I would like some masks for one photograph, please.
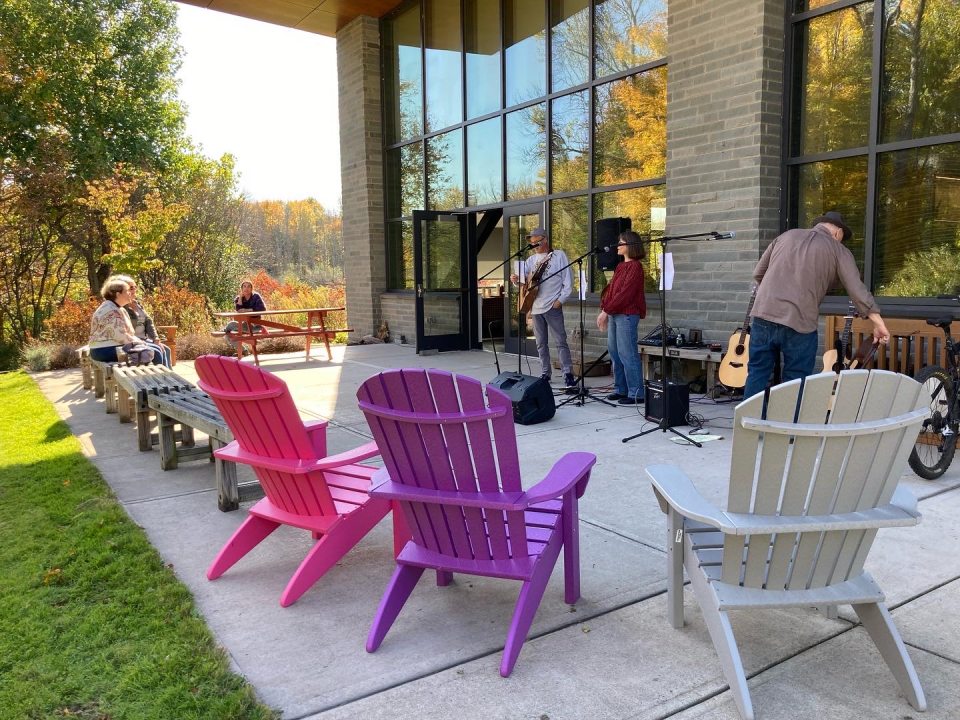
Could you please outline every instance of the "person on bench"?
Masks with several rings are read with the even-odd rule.
[[[154,322],[137,298],[137,283],[132,277],[125,275],[118,275],[117,278],[127,283],[131,293],[131,301],[124,308],[130,317],[136,335],[143,343],[155,352],[155,363],[161,363],[168,368],[172,368],[170,348],[159,341]]]
[[[266,312],[266,307],[262,298],[258,293],[254,292],[253,284],[249,281],[243,281],[240,287],[240,293],[235,299],[235,311],[240,312]],[[224,327],[225,339],[236,348],[237,342],[231,334],[240,331],[244,333],[257,333],[263,330],[262,326],[253,323],[252,327],[245,322],[241,323],[235,320],[230,322]],[[253,315],[250,320],[257,320],[260,316]],[[248,349],[244,348],[245,354]]]
[[[91,319],[91,330],[89,344],[91,360],[101,362],[117,362],[119,358],[117,352],[119,348],[129,349],[136,352],[140,363],[148,363],[155,358],[152,350],[146,347],[136,335],[128,314],[123,308],[134,298],[127,282],[114,276],[107,279],[101,289],[102,303],[94,313]]]

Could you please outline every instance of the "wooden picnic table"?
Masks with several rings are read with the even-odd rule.
[[[353,332],[351,328],[327,328],[327,316],[331,313],[344,311],[345,307],[329,307],[327,308],[312,308],[273,310],[268,310],[261,312],[222,312],[214,313],[215,317],[236,321],[240,324],[240,330],[230,333],[231,338],[237,343],[237,357],[242,358],[244,345],[250,345],[255,363],[259,365],[257,342],[271,338],[300,336],[306,338],[306,358],[310,358],[311,344],[314,339],[323,340],[328,356],[328,360],[332,359],[329,338],[339,333]],[[307,315],[306,325],[293,325],[288,322],[282,322],[284,315]],[[254,333],[254,325],[259,326],[263,329]],[[215,332],[217,336],[226,335],[222,332]],[[281,320],[271,319],[275,316],[281,316]]]

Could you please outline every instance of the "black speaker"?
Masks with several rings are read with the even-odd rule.
[[[596,221],[595,245],[594,249],[598,250],[597,259],[597,267],[602,270],[612,270],[624,259],[616,251],[617,240],[621,233],[631,229],[631,219],[618,217],[601,219]],[[603,247],[610,247],[609,251],[604,251]]]
[[[513,404],[514,421],[519,424],[528,425],[544,422],[554,417],[556,410],[553,392],[549,383],[544,379],[513,372],[504,372],[494,378],[489,384],[505,393]]]
[[[667,399],[665,403],[662,382],[648,381],[645,386],[645,417],[649,420],[659,422],[664,415],[664,406],[666,405],[667,428],[687,424],[686,419],[689,412],[689,387],[683,383],[669,382]]]

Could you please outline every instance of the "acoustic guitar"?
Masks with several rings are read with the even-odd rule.
[[[721,383],[730,388],[740,388],[745,387],[747,376],[747,369],[749,357],[749,348],[750,314],[756,297],[757,287],[753,287],[742,327],[737,330],[730,336],[727,350],[718,369],[718,377]]]
[[[854,306],[851,302],[848,310],[848,314],[844,316],[844,328],[834,343],[834,347],[826,351],[823,356],[823,372],[830,370],[837,373],[849,368],[851,360],[849,350],[851,330],[853,321],[857,314]]]

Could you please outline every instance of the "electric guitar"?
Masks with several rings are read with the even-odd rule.
[[[748,305],[743,325],[730,336],[727,350],[718,369],[718,377],[721,383],[730,388],[741,388],[745,386],[747,378],[747,368],[749,356],[749,346],[750,316],[758,288],[754,285]]]

